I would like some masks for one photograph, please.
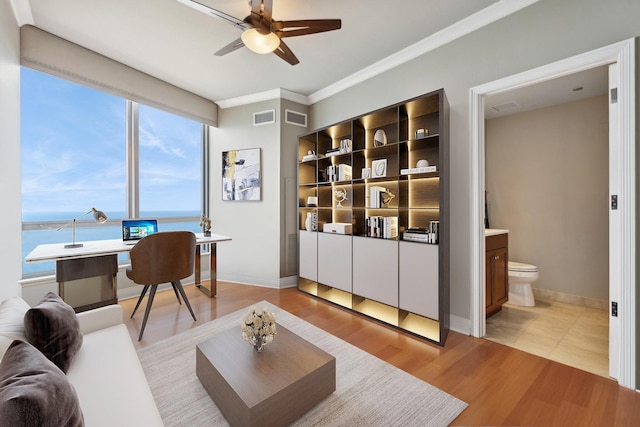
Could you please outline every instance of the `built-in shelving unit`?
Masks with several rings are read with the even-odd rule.
[[[298,192],[299,244],[299,290],[342,306],[442,345],[445,341],[449,330],[449,204],[448,153],[449,109],[444,90],[434,92],[309,133],[299,138]]]

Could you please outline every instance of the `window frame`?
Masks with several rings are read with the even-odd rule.
[[[126,135],[125,142],[126,194],[126,206],[128,218],[140,218],[140,195],[139,180],[140,168],[139,145],[139,103],[125,98],[126,104],[125,121]],[[209,216],[210,160],[209,125],[200,122],[201,129],[200,134],[200,167],[202,172],[201,177],[201,215]],[[22,232],[56,228],[66,225],[69,221],[53,221],[22,221]],[[165,217],[157,218],[159,224],[168,223],[200,221],[200,216],[181,216],[179,217]],[[54,274],[54,269],[31,273],[22,273],[23,279],[37,278]],[[76,228],[95,227],[95,222],[88,219],[79,219],[76,223]],[[204,253],[208,252],[208,246],[202,248]],[[180,115],[170,111],[166,111],[171,114]],[[184,117],[190,120],[197,121],[192,118]],[[93,88],[89,88],[95,90],[100,90]]]

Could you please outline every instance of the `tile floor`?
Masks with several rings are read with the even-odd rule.
[[[608,377],[608,315],[607,311],[553,301],[536,299],[536,307],[527,307],[505,304],[501,311],[486,320],[486,339],[515,348],[602,376]]]

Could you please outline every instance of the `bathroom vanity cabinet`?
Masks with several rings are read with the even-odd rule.
[[[487,318],[501,310],[502,305],[508,301],[508,233],[502,233],[500,234],[486,235],[486,313]]]

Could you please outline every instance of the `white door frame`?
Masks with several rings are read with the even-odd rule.
[[[635,146],[636,140],[635,97],[635,39],[631,39],[485,84],[470,89],[471,187],[471,305],[470,309],[471,334],[476,337],[485,336],[485,248],[484,225],[485,160],[484,96],[495,94],[531,85],[599,66],[617,63],[618,93],[618,114],[617,125],[618,137],[609,143],[617,157],[610,160],[610,167],[615,168],[611,173],[617,173],[618,189],[610,188],[611,194],[618,195],[618,210],[610,212],[610,232],[620,237],[610,244],[609,270],[615,273],[610,275],[610,294],[618,295],[619,343],[617,355],[609,355],[619,358],[619,385],[634,389],[636,385],[635,334],[635,314],[636,308],[635,279],[635,206],[636,202],[635,187],[636,162]]]

